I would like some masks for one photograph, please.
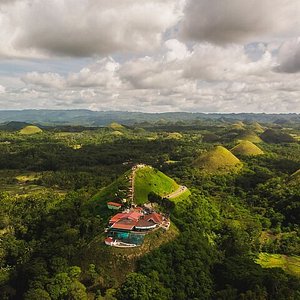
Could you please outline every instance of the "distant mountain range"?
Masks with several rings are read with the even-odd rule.
[[[69,125],[92,126],[105,126],[113,122],[117,122],[126,125],[131,125],[144,122],[154,123],[158,122],[162,124],[170,122],[190,121],[213,120],[223,122],[230,122],[238,120],[248,122],[254,122],[282,124],[291,123],[300,123],[300,114],[293,113],[287,114],[266,114],[262,113],[258,114],[252,113],[230,113],[226,114],[222,113],[213,113],[209,114],[203,113],[172,112],[166,113],[150,113],[134,112],[112,111],[70,110],[9,110],[5,111],[0,111],[0,123],[5,123],[13,121],[31,123],[45,125]]]

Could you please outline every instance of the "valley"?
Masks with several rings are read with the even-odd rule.
[[[299,201],[300,137],[300,124],[292,121],[286,126],[275,123],[233,119],[211,119],[207,120],[183,120],[179,121],[161,120],[131,124],[109,123],[102,127],[45,126],[35,123],[23,123],[3,124],[0,131],[0,238],[0,292],[3,299],[103,299],[108,300],[147,299],[297,299],[299,292]]]

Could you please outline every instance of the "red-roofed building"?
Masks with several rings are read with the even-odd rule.
[[[143,208],[141,207],[136,207],[132,208],[132,212],[133,211],[141,213],[143,212]]]
[[[114,216],[110,219],[109,224],[111,225],[121,220],[125,219],[132,220],[137,222],[143,215],[143,214],[138,212],[132,211],[133,212],[125,213],[119,213]]]
[[[153,213],[146,215],[145,215],[144,219],[147,221],[152,221],[156,224],[161,224],[163,221],[163,216],[161,214],[154,212]]]
[[[119,213],[115,215],[110,219],[109,223],[110,225],[113,224],[123,218],[126,218],[128,215],[128,213]]]
[[[107,205],[108,208],[114,210],[119,210],[122,206],[122,204],[114,202],[108,202]]]
[[[122,219],[114,223],[114,224],[110,227],[114,229],[125,230],[129,230],[129,231],[133,230],[136,225],[139,222],[136,220],[126,219]]]
[[[135,220],[138,221],[143,215],[142,213],[135,211],[133,211],[129,213],[128,218],[129,219]]]
[[[140,219],[135,226],[135,229],[138,230],[149,230],[153,229],[158,225],[152,221],[148,221],[144,219]]]

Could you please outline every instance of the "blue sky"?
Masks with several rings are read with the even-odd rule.
[[[129,0],[0,0],[0,109],[24,109],[31,108],[68,109],[85,108],[95,110],[121,110],[151,112],[180,111],[215,112],[300,112],[300,2],[295,0]]]

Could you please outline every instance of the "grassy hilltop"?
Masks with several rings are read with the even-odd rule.
[[[148,195],[151,191],[160,196],[164,196],[169,194],[177,190],[179,186],[175,181],[163,173],[149,166],[145,167],[137,170],[135,180],[135,200],[138,204],[142,204],[148,201]]]
[[[34,134],[41,133],[44,131],[38,127],[33,125],[30,125],[25,127],[20,130],[20,134],[25,135],[29,135]]]
[[[265,153],[257,146],[251,142],[249,141],[241,141],[240,143],[231,149],[231,151],[234,155],[251,156],[261,155]]]
[[[195,166],[200,168],[205,172],[209,173],[220,172],[227,172],[235,170],[240,168],[241,167],[241,163],[239,159],[233,154],[228,150],[222,146],[218,146],[213,149],[201,155],[195,161]]]

